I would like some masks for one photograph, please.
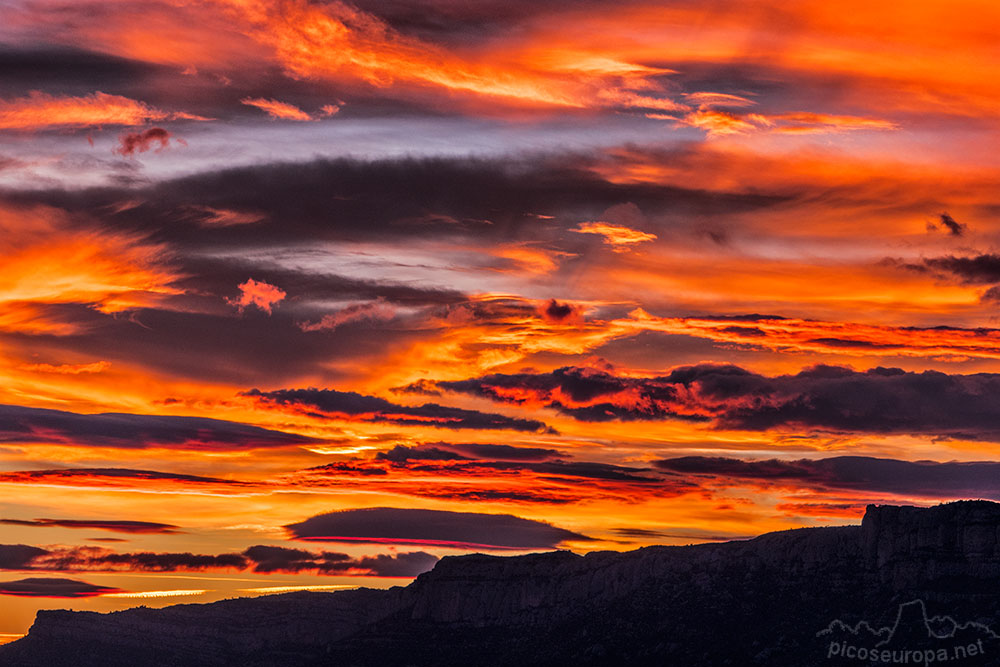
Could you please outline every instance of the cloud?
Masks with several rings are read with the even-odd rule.
[[[0,595],[7,595],[23,597],[75,598],[83,598],[122,592],[120,589],[95,585],[82,581],[57,578],[28,578],[20,580],[0,582]]]
[[[133,534],[174,534],[180,532],[176,525],[154,522],[119,520],[78,520],[41,518],[32,520],[0,519],[0,524],[41,527],[55,527],[102,530]]]
[[[552,431],[541,421],[512,418],[502,415],[468,410],[429,403],[412,407],[397,405],[382,398],[328,389],[307,388],[303,389],[284,389],[264,392],[256,388],[242,394],[257,399],[263,403],[300,409],[314,416],[322,416],[334,419],[355,419],[368,422],[382,422],[408,426],[429,426],[453,429],[500,429],[527,432]]]
[[[409,447],[402,445],[398,445],[388,451],[376,453],[376,459],[399,463],[414,460],[469,460],[469,458],[455,452],[435,447]]]
[[[436,556],[422,551],[391,554],[383,554],[353,558],[344,553],[324,552],[315,553],[306,550],[266,545],[259,545],[248,548],[243,554],[254,563],[253,570],[262,573],[285,572],[291,573],[314,572],[319,574],[387,577],[414,577],[431,569],[438,560]]]
[[[963,284],[985,284],[1000,283],[1000,255],[989,253],[965,257],[951,255],[924,259],[918,264],[895,261],[896,264],[908,269],[922,272],[930,270],[940,274],[946,274],[956,278]]]
[[[953,236],[959,236],[963,235],[967,228],[967,225],[958,222],[946,212],[940,214],[940,222],[949,232]]]
[[[416,447],[398,446],[369,458],[357,458],[325,464],[297,472],[288,481],[299,488],[358,488],[370,492],[384,492],[416,497],[463,501],[558,505],[598,499],[629,503],[636,497],[675,497],[699,491],[698,485],[680,476],[666,474],[647,467],[623,466],[599,462],[554,460],[547,450],[528,448],[523,456],[517,447],[509,452],[491,444],[485,452],[476,446],[437,443]],[[464,450],[468,455],[459,456],[454,452]]]
[[[539,308],[539,313],[545,321],[554,324],[568,324],[578,322],[582,317],[583,309],[571,303],[561,303],[554,299],[550,299],[544,306]]]
[[[160,553],[146,552],[120,553],[99,547],[81,546],[49,549],[46,553],[35,558],[28,569],[68,571],[133,571],[152,572],[197,571],[224,569],[244,569],[247,564],[243,556],[239,554],[206,555],[187,553]]]
[[[720,542],[753,538],[753,535],[728,534],[722,535],[694,529],[656,530],[637,528],[616,528],[611,531],[619,536],[627,538],[635,538],[645,541],[667,539],[686,539],[694,541],[716,541]]]
[[[815,320],[753,314],[745,316],[714,316],[675,318],[656,318],[640,310],[631,312],[629,318],[617,321],[622,325],[671,335],[696,337],[731,345],[746,345],[780,352],[811,353],[883,357],[889,355],[939,360],[964,360],[968,358],[1000,359],[1000,330],[983,327],[969,328],[946,326],[923,327],[915,326],[892,326],[864,323]],[[425,383],[424,390],[436,391],[434,383]],[[753,322],[753,326],[733,322]]]
[[[354,557],[347,554],[324,551],[318,552],[268,545],[255,545],[241,553],[207,554],[138,552],[122,553],[100,547],[88,546],[54,547],[46,549],[24,545],[0,545],[0,570],[23,570],[73,572],[194,572],[229,570],[250,570],[260,573],[313,573],[323,575],[393,577],[413,577],[432,568],[438,557],[425,552],[410,552]]]
[[[272,306],[285,298],[286,292],[275,286],[264,282],[259,282],[251,278],[239,285],[240,295],[239,299],[225,299],[228,304],[238,307],[240,313],[247,307],[253,305],[270,315],[272,311]]]
[[[107,125],[121,125],[132,126],[169,118],[171,114],[151,107],[141,102],[120,96],[98,92],[85,96],[71,97],[57,97],[36,91],[25,97],[8,100],[0,100],[0,130],[34,130],[50,128],[80,128]]]
[[[580,223],[576,228],[568,230],[574,232],[584,234],[593,234],[601,236],[604,243],[613,246],[614,252],[627,252],[635,245],[656,240],[657,235],[643,232],[624,226],[601,221]]]
[[[359,569],[371,571],[372,576],[389,577],[414,577],[432,569],[438,560],[436,556],[422,551],[393,554],[381,554],[374,556],[367,556],[358,560]]]
[[[206,227],[223,227],[252,224],[260,222],[267,217],[262,213],[235,210],[205,206],[191,206],[190,209],[197,218],[199,224]]]
[[[264,111],[273,119],[277,119],[299,121],[309,121],[314,120],[309,114],[303,111],[296,106],[273,99],[257,98],[246,98],[241,100],[242,104],[256,107]],[[326,112],[326,107],[323,109],[327,116],[333,114]]]
[[[21,369],[31,372],[50,373],[55,374],[68,375],[91,374],[103,372],[111,367],[111,362],[104,360],[82,364],[60,364],[56,365],[44,363],[28,364],[20,366]]]
[[[53,469],[0,472],[0,483],[47,484],[54,484],[70,486],[118,486],[153,485],[160,484],[184,486],[217,485],[232,487],[245,486],[246,482],[194,475],[122,468],[59,468]]]
[[[78,332],[75,327],[54,322],[49,326],[39,309],[50,304],[91,304],[100,315],[153,305],[179,291],[171,285],[177,278],[166,244],[149,242],[147,233],[134,233],[103,227],[87,214],[69,214],[62,210],[44,205],[18,205],[5,196],[0,206],[0,234],[4,241],[4,266],[0,278],[0,330],[45,331],[65,334]]]
[[[169,147],[171,132],[159,127],[154,127],[135,133],[125,133],[119,136],[119,146],[112,151],[118,155],[131,157],[137,153],[143,153],[153,148],[155,143],[159,145],[154,152],[159,152]]]
[[[446,511],[379,507],[333,512],[312,517],[302,522],[285,526],[293,540],[429,545],[462,549],[519,550],[553,548],[565,542],[588,541],[592,538],[541,522],[504,514],[467,513]]]
[[[565,457],[564,453],[553,449],[515,446],[499,444],[475,443],[440,443],[440,446],[463,453],[474,458],[517,461],[537,461],[556,458]]]
[[[10,405],[0,405],[0,443],[48,443],[75,446],[140,449],[155,447],[212,451],[218,451],[295,446],[316,443],[317,439],[239,423],[208,418],[124,413],[81,414],[63,411]]]
[[[762,430],[816,430],[849,433],[894,434],[917,434],[1000,442],[1000,374],[951,375],[935,371],[916,373],[880,366],[861,373],[845,367],[815,366],[795,374],[768,377],[731,365],[702,365],[674,368],[668,375],[653,377],[624,377],[588,368],[564,367],[548,373],[492,375],[470,380],[437,382],[439,388],[525,406],[545,406],[583,421],[623,421],[675,419],[708,422],[719,429]]]
[[[386,302],[384,298],[380,298],[373,302],[352,304],[334,313],[326,314],[317,322],[303,322],[298,325],[305,332],[319,331],[332,331],[344,324],[363,321],[376,322],[385,322],[393,319],[396,315],[396,309]]]
[[[895,130],[899,127],[896,123],[884,119],[803,111],[797,111],[771,114],[753,113],[744,114],[726,109],[750,106],[757,103],[737,96],[714,93],[695,93],[687,99],[698,104],[698,108],[685,114],[677,121],[677,125],[686,125],[705,130],[709,138],[737,135],[760,131],[789,134],[835,133],[864,130]],[[674,120],[673,116],[664,116],[663,120]]]
[[[48,553],[48,551],[37,547],[20,544],[16,545],[5,545],[0,545],[0,569],[5,570],[19,570],[30,569],[30,565],[33,560]]]
[[[843,456],[820,459],[778,460],[744,460],[731,458],[693,456],[656,461],[655,465],[659,469],[686,475],[708,476],[726,484],[756,482],[799,489],[807,487],[823,490],[834,490],[892,494],[913,498],[986,498],[1000,501],[1000,462],[985,461],[961,462],[910,461],[858,456]]]

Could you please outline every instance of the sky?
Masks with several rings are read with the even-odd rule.
[[[403,585],[447,555],[572,549],[578,553],[737,539],[789,528],[857,523],[870,502],[927,505],[963,498],[1000,499],[1000,153],[999,5],[994,2],[865,2],[514,0],[7,0],[0,13],[0,642],[23,635],[38,608],[109,610],[297,590]]]

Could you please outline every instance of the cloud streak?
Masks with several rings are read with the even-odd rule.
[[[417,406],[396,405],[382,398],[328,389],[307,388],[266,391],[254,389],[243,394],[258,400],[264,405],[292,408],[325,418],[389,423],[405,426],[428,426],[451,429],[493,429],[535,432],[549,429],[544,423],[536,420],[521,419],[428,403]]]
[[[319,442],[314,438],[233,422],[208,418],[115,413],[87,414],[12,405],[0,405],[0,442],[13,443],[47,443],[73,446],[141,449],[157,447],[179,449],[216,451],[298,446]]]
[[[41,518],[29,520],[7,519],[0,519],[0,524],[40,527],[56,527],[82,529],[91,529],[133,534],[175,534],[179,532],[178,526],[164,523],[141,521],[117,520],[80,520]]]
[[[950,499],[985,498],[1000,501],[1000,463],[989,461],[955,462],[913,461],[857,456],[842,456],[818,459],[780,460],[743,460],[734,458],[693,456],[655,461],[656,468],[676,473],[710,478],[721,484],[760,483],[789,488],[808,487],[821,490],[889,494],[910,498],[939,498]]]

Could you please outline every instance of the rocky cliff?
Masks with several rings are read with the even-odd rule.
[[[889,625],[898,605],[919,598],[936,610],[990,626],[998,619],[1000,586],[1000,504],[961,501],[933,508],[870,506],[861,526],[801,529],[768,534],[746,541],[679,547],[648,547],[631,552],[547,553],[516,557],[474,555],[446,558],[405,588],[289,594],[153,610],[142,608],[113,613],[40,612],[27,638],[0,648],[0,665],[274,665],[396,665],[727,664],[835,664],[823,655],[817,633],[835,620]]]

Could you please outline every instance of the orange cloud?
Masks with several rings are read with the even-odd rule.
[[[33,130],[53,127],[76,128],[110,125],[140,125],[147,122],[168,119],[174,115],[125,97],[96,92],[88,96],[68,97],[58,97],[35,91],[25,97],[9,100],[0,100],[0,130]]]
[[[296,106],[273,99],[257,98],[246,98],[241,100],[242,104],[256,107],[265,112],[274,119],[278,119],[300,121],[309,121],[314,120],[310,115],[297,107]]]
[[[577,233],[598,235],[602,237],[605,244],[614,246],[615,252],[627,252],[633,245],[652,241],[657,239],[657,235],[639,231],[623,226],[601,221],[580,223],[576,228],[569,230]]]
[[[239,285],[240,295],[239,299],[226,299],[228,304],[239,307],[240,313],[247,307],[252,305],[271,315],[273,305],[283,300],[287,294],[278,287],[264,282],[259,282],[251,278]]]
[[[100,373],[111,367],[111,362],[105,360],[84,364],[63,364],[55,365],[44,363],[22,365],[20,369],[32,372],[49,373],[71,375]]]
[[[4,238],[3,270],[0,274],[0,305],[5,311],[4,322],[19,329],[14,311],[25,309],[34,313],[40,304],[73,303],[88,304],[105,313],[118,312],[157,301],[160,297],[179,292],[170,285],[179,277],[170,267],[168,254],[164,246],[147,242],[136,236],[104,230],[92,225],[74,225],[64,213],[45,207],[0,210],[0,234]],[[27,317],[26,324],[35,319]]]

